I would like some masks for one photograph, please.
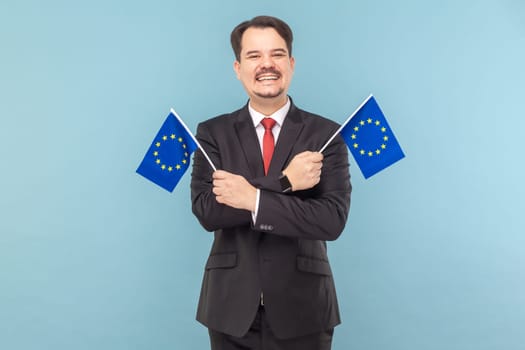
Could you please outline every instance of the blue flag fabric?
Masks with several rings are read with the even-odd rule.
[[[379,172],[405,157],[403,152],[391,129],[388,124],[386,119],[374,97],[371,95],[362,105],[349,119],[340,132],[364,176],[366,179]]]
[[[187,129],[184,124],[173,111],[171,111],[156,136],[138,168],[136,172],[168,191],[172,192],[182,177],[189,166],[191,154],[199,147],[193,136]]]

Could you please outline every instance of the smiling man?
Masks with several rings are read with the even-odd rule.
[[[286,104],[288,98],[286,94],[293,74],[295,60],[291,55],[291,48],[274,28],[270,27],[249,27],[243,32],[240,43],[242,48],[239,52],[234,63],[234,68],[238,78],[242,83],[250,98],[251,106],[258,111],[261,108],[265,110],[267,109],[270,114]],[[236,36],[232,41],[239,39]]]
[[[238,25],[231,33],[231,43],[235,54],[234,71],[250,98],[246,106],[232,113],[216,117],[200,124],[196,136],[219,170],[213,172],[200,150],[195,153],[191,184],[193,212],[206,230],[214,232],[214,241],[206,264],[196,319],[208,327],[212,349],[322,350],[331,348],[333,329],[340,321],[338,305],[332,273],[328,259],[326,242],[337,239],[345,227],[349,209],[351,189],[346,145],[339,136],[322,153],[316,152],[338,128],[337,123],[297,108],[287,93],[294,71],[295,60],[292,54],[292,32],[288,25],[275,17],[259,16]]]

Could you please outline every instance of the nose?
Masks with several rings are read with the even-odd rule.
[[[264,55],[262,58],[261,66],[265,68],[270,68],[274,66],[274,62],[272,56],[270,55]]]

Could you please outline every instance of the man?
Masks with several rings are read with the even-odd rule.
[[[191,185],[193,212],[207,231],[214,231],[214,241],[206,266],[196,319],[208,327],[212,349],[287,349],[315,350],[330,349],[334,326],[340,323],[336,293],[324,241],[337,239],[345,225],[349,209],[351,188],[349,178],[347,148],[339,136],[322,153],[317,152],[337,129],[337,124],[297,108],[287,94],[293,73],[295,60],[292,56],[292,32],[287,24],[275,17],[259,16],[238,25],[230,36],[235,55],[234,70],[249,96],[249,103],[240,110],[208,120],[198,125],[197,138],[219,170],[213,172],[200,150],[195,153]]]

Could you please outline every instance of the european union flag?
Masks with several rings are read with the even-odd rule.
[[[198,148],[198,144],[194,137],[182,121],[172,109],[156,136],[136,172],[168,191],[171,193],[189,166],[191,154]]]
[[[403,158],[405,156],[386,119],[374,97],[370,95],[348,120],[343,125],[340,133],[350,150],[365,178],[368,178]]]

